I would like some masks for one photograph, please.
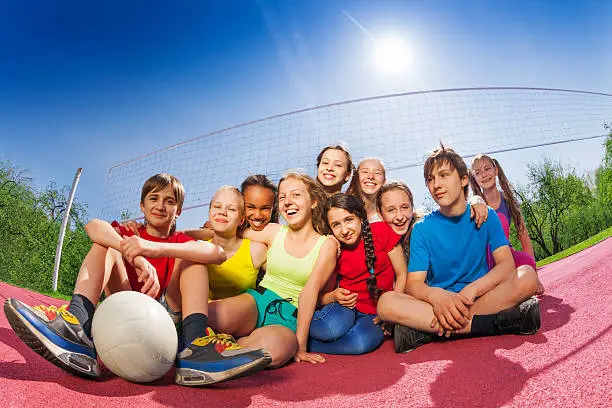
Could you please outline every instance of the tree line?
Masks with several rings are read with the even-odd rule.
[[[535,255],[538,260],[552,255],[578,243],[612,226],[612,134],[610,125],[606,124],[606,129],[609,133],[603,144],[604,156],[594,175],[582,174],[570,166],[548,158],[528,165],[528,184],[517,185],[515,190],[519,199],[528,232],[534,244]],[[61,188],[51,181],[41,192],[35,189],[27,172],[11,162],[0,162],[0,281],[10,283],[42,292],[51,292],[53,265],[62,216],[66,210],[69,188],[65,186]],[[84,228],[87,215],[87,206],[75,199],[70,212],[70,224],[65,237],[58,283],[58,292],[65,295],[71,295],[80,266],[91,245]],[[512,246],[521,247],[513,230],[511,237]]]
[[[52,278],[55,255],[62,217],[66,210],[69,190],[66,186],[60,188],[52,181],[40,192],[32,187],[32,181],[27,171],[10,162],[0,162],[0,281],[14,284],[41,292],[52,292]],[[58,283],[58,293],[71,295],[82,260],[91,246],[91,242],[84,230],[84,225],[87,214],[87,206],[75,200],[72,205],[70,213],[70,223],[65,236]]]
[[[527,173],[529,182],[525,185],[519,185],[515,190],[520,200],[521,208],[528,232],[534,245],[535,254],[537,260],[550,256],[576,244],[612,226],[612,135],[610,125],[604,124],[605,128],[610,132],[603,143],[603,160],[593,175],[578,173],[575,168],[545,157],[542,162],[529,164]],[[512,246],[520,247],[515,233],[511,233]]]

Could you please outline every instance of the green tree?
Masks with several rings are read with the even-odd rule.
[[[40,193],[34,190],[27,172],[9,162],[0,162],[0,243],[0,266],[0,280],[39,291],[51,291],[52,275],[55,253],[63,211],[56,203],[61,203],[60,191],[51,184],[47,189]],[[58,290],[64,294],[71,294],[80,265],[92,243],[82,227],[86,207],[75,200],[71,213],[72,225],[66,232],[63,251]],[[51,207],[55,213],[50,212]],[[64,193],[68,190],[63,188]]]
[[[61,221],[67,207],[70,190],[67,185],[59,188],[52,180],[38,197],[38,205],[48,216],[51,221]],[[70,214],[70,220],[73,225],[84,225],[87,212],[87,206],[75,199],[71,205]]]
[[[564,249],[562,233],[568,225],[569,216],[578,209],[587,207],[594,199],[592,191],[586,178],[577,174],[574,168],[565,167],[560,163],[547,158],[540,163],[528,165],[528,176],[529,182],[527,186],[518,188],[517,193],[521,200],[521,207],[526,223],[528,232],[532,240],[538,244],[545,256],[549,256]]]
[[[604,126],[609,132],[603,145],[604,149],[604,155],[601,166],[596,170],[595,177],[595,181],[597,198],[601,201],[603,208],[608,208],[612,207],[612,125],[604,124]]]

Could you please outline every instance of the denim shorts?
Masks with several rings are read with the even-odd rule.
[[[274,292],[268,289],[261,287],[254,289],[249,289],[245,292],[252,296],[257,304],[258,316],[256,328],[272,325],[280,325],[289,329],[295,333],[297,326],[297,308],[291,303],[292,299],[283,299]]]
[[[182,314],[179,310],[179,312],[173,311],[169,305],[168,304],[166,298],[166,290],[164,290],[160,296],[158,300],[158,302],[162,305],[169,315],[178,331],[176,332],[180,332],[181,325],[182,321]]]

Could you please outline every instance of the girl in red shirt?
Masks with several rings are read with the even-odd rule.
[[[342,250],[337,262],[335,272],[338,282],[338,287],[320,297],[320,302],[323,307],[315,312],[310,326],[309,351],[333,354],[364,354],[372,351],[380,345],[384,338],[384,333],[380,325],[381,321],[376,315],[376,306],[378,298],[383,292],[394,290],[403,293],[407,272],[407,265],[404,258],[399,236],[385,223],[381,222],[370,224],[363,204],[354,195],[336,194],[328,200],[325,216],[331,230],[340,243]]]

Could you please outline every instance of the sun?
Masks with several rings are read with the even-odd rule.
[[[374,60],[377,70],[385,74],[396,74],[405,73],[411,66],[413,59],[412,52],[410,48],[405,42],[398,38],[385,38],[377,41],[375,48]]]

